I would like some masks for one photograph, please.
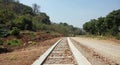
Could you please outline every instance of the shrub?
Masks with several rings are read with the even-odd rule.
[[[3,42],[0,38],[0,45],[3,45]]]
[[[13,22],[15,23],[15,27],[17,27],[22,30],[32,30],[32,25],[33,27],[31,17],[27,16],[28,15],[24,15],[22,16],[18,16]]]
[[[120,34],[119,32],[116,36],[116,39],[120,40]]]
[[[10,46],[20,46],[21,45],[21,41],[17,39],[12,39],[14,40],[7,40],[6,44]]]
[[[0,30],[0,38],[5,37],[7,37],[9,35],[8,31],[4,30]]]
[[[16,27],[13,27],[11,31],[10,32],[11,35],[19,35],[20,31],[21,30]]]
[[[31,37],[32,40],[36,39],[35,38],[35,37],[34,33],[30,32],[32,33],[29,33]]]

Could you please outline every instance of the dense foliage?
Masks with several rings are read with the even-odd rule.
[[[38,31],[56,32],[62,34],[66,36],[71,35],[73,35],[82,34],[82,33],[81,29],[74,27],[71,25],[66,24],[68,23],[64,23],[56,24],[58,23],[53,23],[50,21],[50,17],[45,13],[39,11],[40,6],[36,4],[33,4],[33,7],[30,7],[23,4],[19,3],[19,0],[0,0],[0,36],[3,37],[10,35],[15,35],[15,36],[19,35],[19,32],[23,30]],[[6,35],[2,35],[5,33],[6,33]]]
[[[83,26],[84,30],[89,33],[95,35],[107,35],[120,36],[119,34],[120,32],[120,9],[116,10],[115,10],[110,13],[105,17],[100,17],[97,19],[93,19],[88,22],[86,22]]]

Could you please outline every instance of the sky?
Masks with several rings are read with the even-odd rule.
[[[86,22],[87,22],[92,19],[97,19],[99,17],[104,17],[108,14],[114,10],[120,9],[120,0],[19,0],[21,4],[22,3],[24,4],[33,7],[31,6],[35,3],[39,5],[40,7],[40,11],[43,12],[47,13],[47,14],[50,18],[51,21],[56,23],[65,22],[76,27],[78,27],[82,28],[83,24]]]

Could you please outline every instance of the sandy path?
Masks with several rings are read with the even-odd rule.
[[[120,64],[120,44],[118,44],[114,42],[107,41],[92,39],[87,38],[83,38],[73,37],[75,38],[71,38],[77,41],[81,44],[89,48],[93,48],[91,49],[97,52],[97,53],[110,60],[107,61],[112,60],[113,62],[117,62],[115,63]]]

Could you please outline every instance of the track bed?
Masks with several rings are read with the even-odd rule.
[[[53,64],[57,65],[55,64],[64,65],[77,65],[74,57],[73,56],[73,55],[70,49],[66,38],[64,38],[61,42],[57,43],[59,44],[57,45],[56,46],[46,59],[43,64],[44,65],[52,65],[50,64],[55,65]]]

